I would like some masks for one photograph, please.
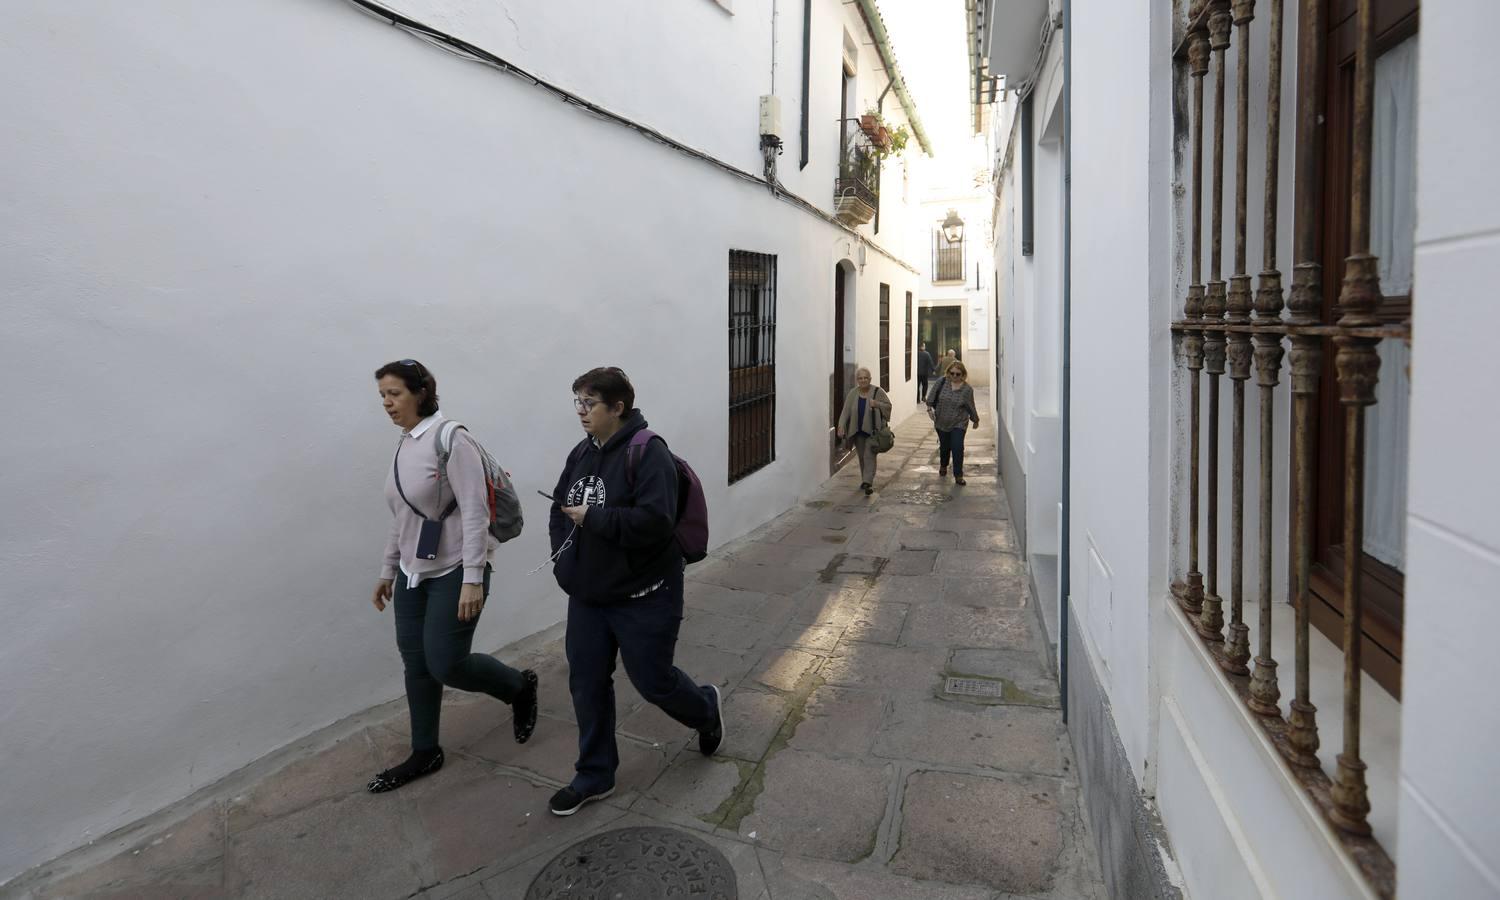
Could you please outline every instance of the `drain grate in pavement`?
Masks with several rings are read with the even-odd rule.
[[[895,503],[925,506],[937,506],[952,499],[948,494],[934,491],[910,490],[893,492],[885,494],[882,499]]]
[[[949,694],[961,696],[998,698],[1003,696],[1003,682],[969,678],[948,677],[944,691]]]
[[[665,827],[632,827],[602,832],[573,845],[551,860],[529,886],[525,900],[656,900],[667,897],[695,896],[711,900],[738,900],[735,871],[721,852],[691,834]]]

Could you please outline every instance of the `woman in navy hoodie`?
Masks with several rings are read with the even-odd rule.
[[[635,689],[673,719],[699,733],[699,751],[711,756],[723,741],[722,702],[716,685],[699,685],[673,664],[673,654],[683,611],[683,557],[674,536],[678,507],[677,466],[662,440],[649,440],[631,463],[627,458],[632,437],[648,425],[635,403],[634,387],[620,368],[593,368],[573,381],[574,407],[586,436],[572,451],[554,490],[549,528],[557,581],[569,597],[565,644],[571,693],[579,729],[579,756],[573,781],[553,796],[548,807],[555,815],[569,816],[587,802],[612,794],[619,760],[615,736],[615,701],[612,678],[617,652]]]

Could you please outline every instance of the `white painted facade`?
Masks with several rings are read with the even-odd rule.
[[[1174,132],[1173,27],[1171,7],[1137,0],[1072,0],[1071,437],[1070,614],[1084,640],[1068,649],[1074,679],[1084,670],[1102,685],[1134,779],[1161,817],[1188,896],[1326,898],[1369,896],[1355,868],[1169,598],[1170,582],[1185,569],[1186,525],[1186,392],[1173,376],[1171,324],[1185,295],[1191,165],[1184,133]],[[1489,695],[1500,671],[1486,639],[1500,622],[1492,597],[1500,572],[1500,491],[1489,473],[1498,426],[1473,403],[1500,380],[1490,340],[1500,317],[1482,298],[1500,276],[1500,215],[1489,201],[1500,189],[1488,152],[1500,135],[1482,94],[1500,70],[1480,41],[1500,27],[1500,9],[1477,0],[1422,19],[1418,41],[1416,236],[1409,462],[1406,469],[1404,675],[1400,702],[1365,677],[1362,733],[1376,836],[1395,860],[1400,897],[1500,897],[1500,838],[1489,799],[1500,772],[1500,711]],[[1053,372],[1048,334],[1056,313],[1038,284],[1044,220],[1062,208],[1043,194],[1044,127],[1038,121],[1036,150],[1036,257],[1019,255],[1019,162],[1000,167],[995,218],[1003,383],[996,392],[1005,436],[1025,448],[1045,389],[1028,379]],[[1286,471],[1289,408],[1285,367],[1276,399],[1275,626],[1283,709],[1292,692],[1291,611],[1286,604]],[[1266,4],[1260,3],[1252,34],[1248,270],[1260,271],[1261,175],[1264,169]],[[1314,629],[1311,679],[1326,771],[1341,746],[1342,655]],[[1294,133],[1284,117],[1280,156],[1278,264],[1290,285]],[[1256,647],[1257,478],[1246,477],[1245,614]],[[1288,5],[1283,93],[1288,111],[1295,98],[1296,17]],[[1043,118],[1062,38],[1059,31],[1041,69],[1033,104]],[[1005,158],[1017,104],[1013,95],[996,106],[997,164]],[[1038,540],[1031,499],[1042,488],[1034,457],[1024,453],[1029,548]],[[1232,174],[1237,48],[1228,59],[1230,117],[1225,137]],[[1233,176],[1226,181],[1226,273],[1233,236]],[[1221,496],[1227,505],[1229,428],[1226,385]],[[1245,420],[1247,454],[1260,443],[1253,404]],[[1221,579],[1228,573],[1229,533],[1220,528]]]
[[[0,234],[7,369],[19,420],[0,438],[0,556],[6,623],[0,634],[0,881],[188,795],[278,747],[403,691],[391,620],[368,606],[389,517],[380,492],[396,434],[379,410],[371,372],[389,359],[419,357],[437,373],[445,414],[463,420],[514,474],[529,517],[525,535],[502,548],[476,647],[498,648],[560,621],[565,607],[549,573],[525,574],[545,559],[546,490],[579,432],[569,404],[571,378],[593,365],[619,364],[633,377],[646,417],[703,476],[716,543],[738,536],[792,504],[827,477],[834,266],[851,267],[849,352],[872,366],[878,344],[877,286],[915,292],[924,246],[908,242],[916,212],[900,161],[886,164],[879,235],[866,225],[853,234],[738,177],[578,109],[515,77],[453,56],[341,1],[133,5],[12,3],[0,47],[5,172]],[[391,0],[397,11],[454,34],[582,97],[746,172],[761,175],[757,97],[774,91],[782,100],[785,153],[777,162],[783,187],[831,213],[838,147],[839,68],[852,62],[858,110],[873,106],[887,78],[856,4],[818,0],[812,8],[809,165],[799,169],[802,19],[783,3],[773,23],[769,5],[685,0],[660,11],[574,0],[506,6],[443,0]],[[778,255],[776,462],[727,486],[727,257],[731,248]],[[913,411],[915,388],[894,365],[896,418]],[[892,340],[904,335],[904,304],[892,303]],[[906,119],[893,93],[883,107],[895,125]]]
[[[1039,585],[1056,587],[1061,502],[1062,296],[1063,173],[1062,164],[1062,51],[1060,39],[1051,41],[1042,54],[1028,105],[1013,91],[994,108],[993,123],[995,187],[992,207],[996,309],[1000,387],[995,393],[997,446],[1017,462],[1024,485],[1015,485],[1014,498],[1024,498],[1024,508],[1013,511]],[[1023,156],[1031,155],[1033,203],[1032,244],[1023,250]],[[1031,144],[1022,150],[1019,116],[1030,115]],[[1049,625],[1055,621],[1055,589],[1038,601],[1049,606]],[[1016,472],[1006,471],[1014,485]]]
[[[969,370],[969,383],[987,387],[993,379],[994,279],[992,264],[994,252],[988,134],[977,136],[949,156],[921,160],[922,201],[913,242],[928,249],[920,258],[920,289],[916,300],[920,309],[956,308],[962,327],[958,354]],[[961,279],[938,279],[935,236],[950,211],[956,212],[964,224]],[[928,347],[935,360],[945,350],[936,339]]]

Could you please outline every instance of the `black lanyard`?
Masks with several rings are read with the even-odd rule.
[[[403,437],[401,442],[398,446],[393,463],[393,474],[398,493],[409,508],[420,518],[426,520],[428,517],[415,507],[406,496],[403,491],[399,474],[399,453],[407,438]],[[438,517],[438,521],[443,521],[457,507],[456,496],[447,509]],[[439,499],[441,488],[439,485]]]

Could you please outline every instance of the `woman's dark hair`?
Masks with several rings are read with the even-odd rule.
[[[388,363],[376,370],[375,377],[377,381],[388,375],[394,376],[402,380],[408,391],[421,397],[418,408],[419,415],[426,417],[435,414],[439,408],[439,402],[436,379],[427,368],[414,359],[405,359]]]
[[[617,367],[601,367],[589,370],[574,380],[572,390],[575,394],[584,391],[590,391],[597,394],[604,403],[611,407],[617,402],[622,402],[624,411],[628,412],[635,407],[635,392],[632,384],[624,372]]]

